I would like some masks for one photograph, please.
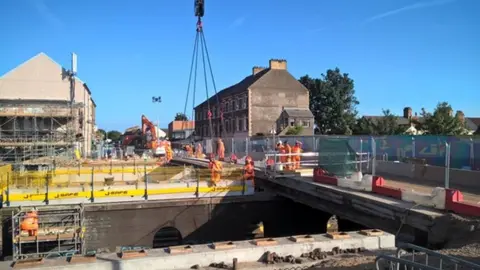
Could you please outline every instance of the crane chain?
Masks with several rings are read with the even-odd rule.
[[[187,95],[184,108],[184,115],[187,115],[187,109],[191,86],[192,88],[192,110],[191,119],[195,119],[195,102],[199,52],[201,57],[206,96],[207,104],[210,138],[213,139],[213,129],[212,118],[213,116],[211,102],[209,95],[208,80],[207,71],[210,75],[210,79],[214,90],[214,95],[216,98],[217,107],[220,113],[220,123],[221,127],[219,136],[222,137],[225,133],[225,126],[223,116],[224,109],[221,105],[217,92],[216,84],[208,49],[203,28],[202,18],[204,14],[204,4],[205,0],[195,0],[195,7],[194,11],[197,18],[196,33],[190,69],[190,71],[187,89]],[[193,142],[196,134],[195,129],[192,134],[192,138]],[[193,77],[193,88],[192,85],[192,75]]]

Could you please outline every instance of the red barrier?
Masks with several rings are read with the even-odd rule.
[[[401,200],[402,200],[402,189],[398,188],[395,188],[386,186],[385,179],[384,181],[383,177],[377,176],[373,176],[372,183],[372,190],[374,193],[386,196],[395,198]]]
[[[480,205],[476,205],[471,203],[465,202],[464,201],[463,194],[458,190],[451,189],[447,189],[445,203],[445,207],[447,210],[455,212],[455,213],[462,214],[470,216],[480,216]]]
[[[323,184],[327,184],[337,186],[338,182],[337,178],[335,177],[329,176],[324,173],[326,173],[323,169],[319,168],[315,168],[314,170],[313,177],[314,182]]]
[[[450,189],[446,189],[445,209],[456,213],[471,216],[480,216],[480,205],[471,204],[473,203],[464,202],[463,195],[459,190]],[[372,183],[372,192],[381,195],[394,198],[402,201],[402,194],[403,190],[400,188],[396,188],[390,187],[386,185],[386,181],[382,177],[378,176],[373,176]],[[313,181],[317,183],[338,186],[338,181],[336,177],[326,175],[326,171],[320,168],[315,168],[314,170]]]

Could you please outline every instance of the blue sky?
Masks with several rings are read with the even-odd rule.
[[[255,65],[266,66],[271,58],[287,58],[289,71],[297,77],[307,74],[316,78],[328,69],[338,67],[354,79],[361,114],[380,115],[383,107],[401,115],[403,107],[408,106],[419,112],[422,107],[431,110],[440,101],[449,101],[455,110],[463,110],[467,116],[480,116],[478,80],[480,76],[480,0],[434,0],[430,1],[408,0],[302,0],[298,1],[278,0],[206,0],[204,28],[218,90],[235,83],[247,76]],[[69,67],[71,51],[78,53],[78,76],[89,85],[97,105],[97,123],[99,128],[123,130],[128,127],[139,124],[142,113],[165,128],[177,112],[183,111],[195,31],[196,20],[193,15],[193,0],[167,1],[159,0],[119,1],[79,0],[75,1],[45,0],[0,0],[0,30],[2,37],[0,44],[0,75],[42,51],[64,66]],[[203,100],[206,96],[203,84],[199,83],[196,100]],[[153,104],[151,96],[162,96],[163,104]]]

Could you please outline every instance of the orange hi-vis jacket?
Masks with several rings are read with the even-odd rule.
[[[223,166],[221,162],[219,161],[211,161],[209,165],[211,172],[211,176],[212,182],[217,183],[219,182],[221,178],[221,174],[223,169]]]

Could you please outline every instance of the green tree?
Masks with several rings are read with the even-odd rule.
[[[433,113],[429,113],[424,109],[422,107],[422,112],[421,114],[424,119],[423,128],[427,134],[436,135],[462,135],[466,134],[466,130],[463,122],[458,116],[454,116],[452,107],[446,102],[440,102],[436,107]]]
[[[110,130],[112,131],[108,131],[107,134],[108,139],[111,139],[113,141],[118,141],[122,135],[122,133],[118,131],[114,130]]]
[[[376,127],[374,121],[373,123],[372,119],[366,117],[362,117],[358,119],[355,126],[353,130],[353,133],[356,135],[377,135]]]
[[[357,120],[356,125],[354,129],[354,134],[363,135],[393,135],[402,134],[405,130],[398,125],[398,117],[393,114],[388,109],[383,111],[383,117],[373,118],[363,117]]]
[[[320,78],[312,78],[307,75],[303,76],[298,80],[309,90],[310,100],[310,109],[314,115],[316,124],[321,134],[351,134],[355,126],[357,112],[356,107],[359,103],[355,96],[354,83],[347,73],[341,73],[339,68],[327,70],[326,74],[322,74]]]
[[[180,113],[180,112],[176,114],[174,120],[177,121],[188,121],[188,117],[183,113]]]
[[[376,134],[379,135],[393,135],[402,134],[405,130],[398,125],[398,117],[394,115],[388,109],[386,110],[382,110],[383,112],[383,116],[377,120],[375,126]]]
[[[96,132],[97,137],[102,140],[106,138],[106,131],[102,129],[98,129]]]
[[[298,125],[293,126],[295,127],[288,127],[290,128],[286,131],[285,135],[300,135],[303,131],[303,127]]]

